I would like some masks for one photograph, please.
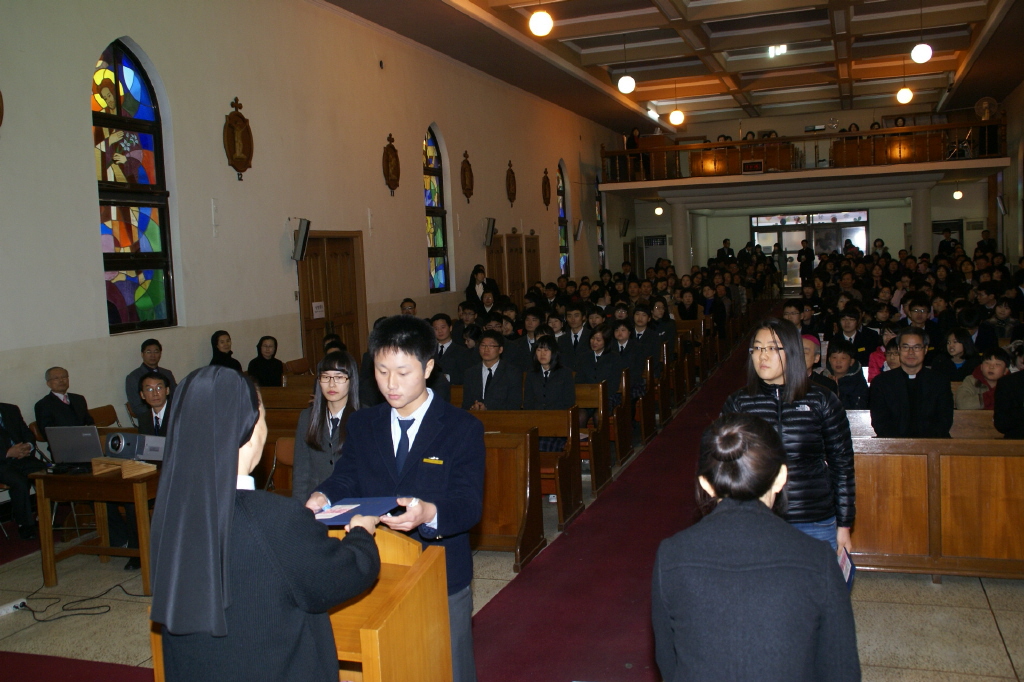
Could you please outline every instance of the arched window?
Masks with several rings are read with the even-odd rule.
[[[94,70],[91,102],[99,203],[101,246],[103,257],[109,331],[113,333],[176,325],[173,296],[167,194],[163,164],[161,120],[153,88],[138,59],[121,41],[114,41],[103,53]]]
[[[568,277],[570,268],[569,259],[569,237],[566,187],[564,173],[560,163],[556,174],[557,189],[558,215],[559,261],[560,273]]]
[[[428,266],[430,293],[444,292],[450,290],[446,217],[444,201],[441,152],[434,131],[429,127],[423,140],[423,174],[427,245]]]

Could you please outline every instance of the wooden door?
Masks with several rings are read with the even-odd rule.
[[[511,234],[506,236],[506,254],[508,285],[508,294],[511,299],[521,310],[523,303],[523,297],[525,293],[525,280],[523,234]]]
[[[365,284],[361,233],[341,232],[310,233],[305,260],[298,262],[299,300],[304,357],[314,366],[322,357],[322,341],[325,334],[334,333],[339,335],[358,363],[365,348],[368,334],[365,313]]]
[[[541,265],[538,235],[529,235],[524,237],[525,263],[525,277],[526,287],[528,288],[536,282],[541,281]]]
[[[491,244],[487,249],[486,260],[486,269],[488,277],[493,278],[497,284],[501,293],[507,293],[508,289],[508,283],[506,278],[505,259],[505,241],[503,235],[494,235]]]

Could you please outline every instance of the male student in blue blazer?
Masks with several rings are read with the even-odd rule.
[[[345,443],[332,475],[318,486],[305,505],[315,512],[347,497],[395,497],[407,510],[399,516],[382,516],[380,521],[393,530],[405,532],[427,546],[438,543],[445,548],[454,682],[473,682],[476,678],[471,628],[472,596],[470,589],[473,567],[468,531],[481,519],[485,456],[482,421],[439,398],[427,386],[427,380],[434,368],[435,336],[430,324],[410,315],[390,316],[374,328],[369,343],[376,382],[387,403],[354,412],[349,418]]]

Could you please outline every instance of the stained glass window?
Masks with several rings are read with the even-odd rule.
[[[444,206],[442,160],[438,143],[434,131],[428,128],[423,141],[423,181],[426,218],[425,225],[426,229],[429,284],[431,293],[450,291],[448,254],[447,245],[446,212]]]
[[[94,145],[99,202],[100,245],[103,258],[109,332],[115,333],[175,325],[168,218],[168,196],[164,179],[161,118],[151,82],[136,58],[122,42],[116,40],[103,52],[94,70],[91,101]]]
[[[569,276],[569,233],[566,200],[566,191],[564,175],[561,165],[559,165],[556,177],[556,190],[558,209],[559,264],[560,272],[562,275]]]

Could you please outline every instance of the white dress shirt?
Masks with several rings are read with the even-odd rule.
[[[396,456],[399,442],[401,435],[401,428],[398,421],[400,418],[404,421],[410,419],[415,420],[406,432],[409,443],[409,448],[410,454],[412,449],[414,441],[424,416],[428,410],[434,397],[434,393],[431,389],[427,388],[428,397],[420,407],[411,415],[407,417],[399,417],[397,410],[393,408],[391,410],[391,429],[393,442],[393,446]],[[437,514],[435,513],[434,517],[423,525],[437,529]]]

